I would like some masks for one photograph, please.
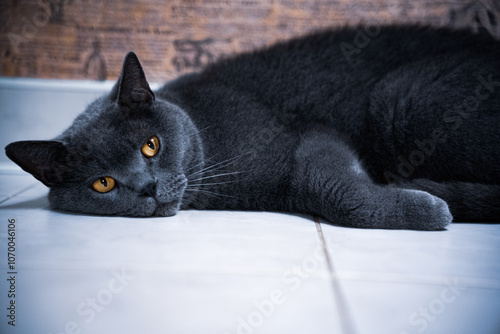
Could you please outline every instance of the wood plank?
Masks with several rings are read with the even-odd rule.
[[[484,28],[500,38],[500,6],[496,0],[471,1],[467,0],[404,0],[398,1],[376,0],[371,1],[319,0],[153,0],[108,2],[93,0],[1,0],[0,5],[0,76],[70,79],[113,80],[118,77],[124,55],[131,50],[137,53],[151,82],[160,82],[171,79],[183,73],[197,70],[218,57],[267,45],[280,40],[330,26],[351,25],[361,23],[381,24],[418,22],[426,24],[462,27],[467,26],[476,30]]]

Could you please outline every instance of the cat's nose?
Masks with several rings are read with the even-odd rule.
[[[140,191],[140,195],[145,196],[155,197],[156,193],[156,182],[152,181],[145,185]]]

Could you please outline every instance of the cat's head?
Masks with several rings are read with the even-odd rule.
[[[138,59],[134,53],[129,53],[125,59],[121,75],[111,93],[93,102],[73,123],[65,132],[54,140],[46,141],[22,141],[9,144],[6,148],[6,153],[9,158],[50,188],[49,199],[52,207],[56,209],[87,213],[135,216],[167,216],[175,214],[186,201],[184,194],[187,182],[186,173],[204,162],[198,132],[186,113],[177,106],[161,99],[156,99],[150,88]]]

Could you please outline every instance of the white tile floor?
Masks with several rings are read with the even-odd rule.
[[[0,304],[1,314],[0,333],[202,333],[206,334],[353,333],[453,333],[500,334],[500,224],[454,224],[445,232],[364,230],[344,228],[314,222],[311,217],[272,213],[184,211],[172,218],[129,218],[74,215],[50,211],[46,197],[47,189],[30,176],[7,164],[8,168],[0,168],[0,255],[1,281]],[[9,284],[7,277],[8,219],[16,219],[15,257],[16,327],[8,326]]]

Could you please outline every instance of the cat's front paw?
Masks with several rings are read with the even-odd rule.
[[[446,226],[452,222],[453,218],[449,210],[447,203],[441,199],[426,192],[417,190],[403,190],[403,199],[400,203],[400,211],[402,223],[406,228],[418,230],[443,230]]]

